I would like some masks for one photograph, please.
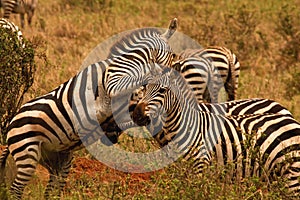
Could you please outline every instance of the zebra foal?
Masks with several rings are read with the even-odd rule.
[[[139,118],[134,118],[135,121],[143,121],[144,125],[149,123],[160,115],[162,119],[164,134],[160,137],[164,137],[167,142],[163,145],[168,145],[171,152],[179,152],[186,160],[193,160],[194,170],[199,173],[213,160],[218,164],[222,166],[229,163],[234,165],[235,172],[231,175],[238,180],[250,176],[255,176],[260,177],[265,180],[276,181],[278,177],[286,178],[286,186],[289,190],[291,197],[299,196],[300,188],[299,180],[300,172],[300,125],[290,114],[255,114],[231,116],[218,115],[210,112],[205,112],[200,109],[197,101],[183,78],[172,70],[170,70],[148,84],[144,98],[138,104],[134,112],[139,112]]]
[[[29,25],[31,24],[34,13],[37,6],[38,0],[0,0],[0,7],[3,7],[4,11],[4,13],[3,17],[8,19],[10,17],[11,13],[16,13],[20,14],[21,28],[24,28],[25,24],[24,22],[25,16],[26,13],[27,15],[27,20]]]

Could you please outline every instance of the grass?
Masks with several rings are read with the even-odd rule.
[[[189,36],[203,46],[214,45],[225,46],[231,49],[238,57],[241,64],[241,71],[238,98],[248,98],[257,97],[274,99],[289,109],[297,120],[300,121],[300,96],[299,33],[300,27],[298,19],[300,3],[296,0],[270,1],[249,1],[225,0],[217,2],[208,0],[200,1],[173,1],[161,0],[136,2],[132,0],[56,0],[52,1],[40,0],[31,27],[27,27],[23,30],[24,37],[40,42],[38,51],[46,56],[46,61],[40,58],[36,58],[37,68],[34,84],[26,95],[24,101],[46,93],[76,74],[80,68],[83,61],[97,45],[113,35],[124,31],[142,27],[159,27],[166,28],[173,17],[179,18],[179,26],[178,31]],[[285,199],[285,192],[281,184],[267,186],[256,178],[248,178],[239,183],[233,183],[222,177],[223,170],[210,168],[207,173],[200,177],[189,172],[189,163],[178,162],[162,170],[142,175],[129,174],[115,171],[106,167],[91,164],[92,159],[85,159],[89,155],[84,151],[76,152],[76,158],[62,199]],[[40,174],[26,190],[24,199],[41,199],[45,185],[46,172],[39,170]],[[153,141],[143,141],[138,138],[124,136],[119,143],[120,148],[127,148],[131,151],[136,151],[136,146],[142,151],[148,151],[154,148]],[[79,165],[83,159],[92,166],[91,172]],[[19,16],[13,16],[12,20],[19,26]],[[140,131],[132,131],[133,136]]]

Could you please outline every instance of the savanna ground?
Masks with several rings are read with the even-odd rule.
[[[44,94],[70,78],[78,72],[83,61],[96,45],[117,33],[141,27],[157,27],[166,28],[172,18],[177,17],[179,21],[178,31],[191,37],[204,47],[210,45],[226,46],[231,49],[238,57],[241,64],[241,72],[238,93],[238,99],[258,97],[274,99],[289,109],[297,120],[300,120],[300,55],[299,51],[300,41],[300,0],[267,1],[251,0],[241,1],[229,0],[217,1],[201,0],[187,1],[176,1],[158,0],[154,1],[112,0],[70,0],[52,1],[40,0],[34,17],[32,26],[23,30],[24,37],[39,45],[36,50],[38,54],[46,56],[46,61],[36,57],[37,69],[34,83],[25,97],[25,101]],[[223,175],[224,169],[210,169],[201,177],[192,174],[189,170],[189,163],[179,162],[158,171],[141,174],[133,174],[117,171],[108,167],[93,159],[85,150],[76,153],[76,157],[62,199],[285,199],[285,191],[281,184],[267,185],[256,178],[248,178],[239,183],[232,183]],[[25,199],[41,199],[47,179],[47,173],[43,168],[39,168],[37,175],[25,192]],[[119,142],[120,147],[135,151],[135,147],[147,149],[149,144],[155,146],[152,141],[147,143],[142,139],[124,135]],[[11,19],[19,25],[19,17],[14,15]]]

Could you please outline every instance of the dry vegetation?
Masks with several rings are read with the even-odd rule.
[[[179,32],[186,34],[203,46],[214,45],[225,46],[233,50],[240,60],[241,66],[240,86],[238,92],[238,98],[247,98],[258,97],[274,99],[284,105],[292,112],[296,119],[300,121],[300,55],[299,51],[300,41],[300,14],[299,10],[300,4],[299,0],[267,1],[245,1],[225,0],[216,2],[207,0],[177,1],[158,0],[154,1],[112,0],[70,0],[52,1],[40,0],[36,13],[33,19],[33,25],[22,30],[24,37],[39,44],[37,52],[46,55],[47,62],[41,59],[37,59],[37,69],[34,84],[26,95],[25,100],[44,94],[70,78],[77,73],[81,66],[82,62],[94,47],[114,34],[127,30],[143,27],[167,27],[169,20],[176,16],[179,20]],[[224,169],[213,169],[201,177],[197,177],[189,172],[188,163],[177,163],[163,170],[153,173],[135,175],[115,171],[87,158],[87,154],[83,151],[78,153],[63,199],[271,199],[284,198],[284,190],[280,184],[273,186],[267,186],[255,178],[250,178],[241,183],[233,184],[227,179],[222,176]],[[38,176],[26,191],[26,199],[37,199],[41,198],[45,184],[45,172],[41,169]],[[122,141],[124,146],[136,145],[137,141],[129,143],[127,138]],[[19,16],[13,16],[13,21],[19,24]]]

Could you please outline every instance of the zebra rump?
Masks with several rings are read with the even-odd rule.
[[[201,77],[211,77],[202,84],[206,90],[199,92],[196,96],[200,103],[204,100],[207,102],[218,102],[218,96],[220,89],[224,86],[226,93],[227,91],[228,96],[227,100],[232,100],[236,99],[236,93],[238,86],[238,82],[240,70],[240,64],[235,54],[230,50],[225,47],[215,46],[211,46],[206,48],[200,49],[187,49],[181,52],[178,56],[178,61],[172,66],[176,66],[176,70],[183,73],[187,81],[195,91],[199,85],[195,80],[200,79],[204,79]],[[197,63],[194,59],[194,63],[189,60],[197,58],[200,59],[200,62],[204,62],[206,64]],[[206,70],[198,70],[198,66],[201,66],[200,69],[206,68]]]

